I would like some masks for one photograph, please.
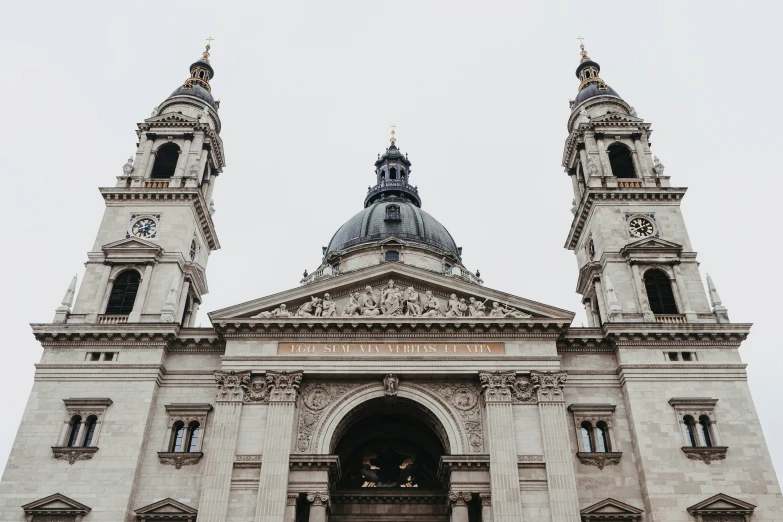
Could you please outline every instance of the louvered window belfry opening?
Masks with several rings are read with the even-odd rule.
[[[650,304],[651,311],[655,314],[679,314],[673,293],[671,281],[665,273],[659,270],[648,270],[644,275],[644,282],[646,291]]]
[[[134,270],[128,270],[119,274],[116,278],[114,282],[105,313],[107,314],[126,315],[132,313],[140,282],[140,274]]]

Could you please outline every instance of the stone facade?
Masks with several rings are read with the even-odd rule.
[[[209,210],[214,182],[224,163],[217,106],[209,93],[208,52],[191,67],[191,77],[139,127],[139,152],[112,189],[103,189],[107,209],[75,301],[73,282],[51,323],[32,326],[45,351],[0,487],[0,521],[71,521],[190,520],[228,522],[412,520],[469,522],[615,520],[656,522],[779,521],[783,499],[753,405],[738,350],[751,325],[731,323],[712,283],[708,300],[679,208],[684,189],[672,188],[649,148],[650,125],[603,83],[586,52],[577,72],[582,83],[570,122],[563,163],[574,184],[575,216],[566,246],[575,251],[590,327],[571,328],[573,313],[484,287],[480,278],[461,264],[461,250],[442,250],[430,236],[415,236],[420,195],[408,182],[411,164],[392,143],[376,166],[377,185],[368,191],[366,208],[384,209],[402,202],[412,208],[404,237],[393,237],[398,217],[393,211],[351,245],[325,253],[321,265],[292,290],[209,313],[211,328],[191,328],[200,297],[207,291],[205,269],[209,254],[219,246]],[[156,164],[174,144],[180,151],[168,177],[152,177]],[[118,295],[119,275],[128,269],[140,275]],[[151,216],[155,233],[133,228],[138,216]],[[651,278],[649,269],[667,274],[670,288]],[[126,307],[124,313],[106,314],[110,302]]]

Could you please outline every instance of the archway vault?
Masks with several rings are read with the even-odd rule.
[[[466,439],[466,430],[458,411],[442,397],[426,387],[415,383],[403,381],[399,385],[397,398],[399,402],[416,405],[434,423],[433,428],[440,436],[448,454],[456,455],[469,453],[469,445]],[[310,452],[316,454],[332,454],[341,436],[340,430],[350,419],[350,415],[358,410],[366,402],[384,397],[383,383],[379,382],[355,386],[333,400],[319,417],[314,427]],[[302,425],[300,419],[300,431]]]

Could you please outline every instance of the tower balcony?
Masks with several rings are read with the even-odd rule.
[[[402,180],[385,180],[373,187],[368,188],[368,192],[364,202],[365,208],[384,195],[395,195],[412,200],[418,207],[421,207],[421,200],[419,196],[417,187],[413,186]]]

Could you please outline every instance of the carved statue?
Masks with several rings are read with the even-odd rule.
[[[389,280],[387,287],[383,289],[381,296],[381,308],[384,315],[402,315],[402,295],[400,290],[395,285],[394,280]]]
[[[272,311],[264,311],[251,318],[262,318],[285,317],[291,317],[290,313],[287,309],[285,304],[281,304],[278,308]]]
[[[634,117],[638,117],[637,112],[634,107],[631,107],[630,110],[630,116]]]
[[[597,166],[595,164],[591,156],[587,156],[587,165],[586,169],[589,177],[594,177],[599,175]]]
[[[398,379],[395,375],[391,374],[387,374],[384,378],[383,382],[384,386],[385,396],[396,396],[398,387]]]
[[[207,124],[209,120],[209,114],[208,109],[205,105],[199,117],[199,122],[203,124]]]
[[[189,171],[190,177],[193,177],[198,178],[201,173],[201,166],[200,159],[196,159],[190,167]]]
[[[572,206],[570,210],[573,216],[577,215],[578,207],[576,200],[574,199],[572,199]]]
[[[344,316],[348,316],[361,315],[362,310],[361,301],[361,296],[359,292],[357,292],[350,296],[348,302],[343,309],[342,314]]]
[[[322,310],[321,317],[337,317],[337,305],[335,301],[331,300],[329,293],[325,293],[323,299],[321,303]]]
[[[316,310],[320,303],[320,299],[314,296],[311,296],[311,302],[306,302],[299,307],[295,315],[298,317],[312,317],[316,314]]]
[[[214,200],[210,200],[209,206],[209,210],[210,216],[214,215],[216,211],[214,203]]]
[[[126,163],[126,164],[123,165],[122,169],[125,176],[130,176],[134,169],[133,166],[133,157],[129,157]]]
[[[376,316],[381,314],[381,311],[378,306],[378,299],[374,294],[371,286],[367,286],[363,297],[362,306],[362,316]]]
[[[493,302],[493,307],[490,312],[489,316],[494,317],[503,317],[524,318],[528,318],[533,317],[528,314],[512,308],[507,308],[503,306],[496,302]]]
[[[486,300],[483,302],[476,300],[475,297],[470,297],[468,307],[469,317],[486,317],[485,306]]]
[[[456,294],[451,294],[450,298],[447,303],[445,317],[459,317],[464,314],[460,308],[460,302],[457,298]]]
[[[468,312],[468,305],[465,299],[466,298],[460,298],[458,307],[460,312],[460,315],[463,316]]]
[[[423,311],[422,316],[427,317],[433,317],[442,316],[443,314],[440,308],[440,304],[438,299],[432,295],[432,291],[427,291],[423,306]]]
[[[657,156],[654,156],[654,163],[653,170],[657,178],[658,177],[663,176],[665,168],[663,164],[662,164]]]
[[[417,291],[411,286],[406,289],[404,298],[405,302],[406,310],[406,315],[411,316],[420,316],[422,313],[422,308],[419,299],[419,295]]]
[[[155,106],[153,109],[150,117],[154,117],[158,115],[159,113],[159,106]]]

